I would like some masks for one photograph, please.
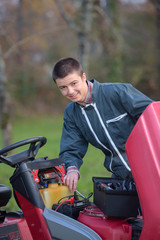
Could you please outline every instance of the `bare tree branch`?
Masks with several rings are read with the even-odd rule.
[[[56,31],[60,31],[66,29],[66,25],[60,25],[62,26],[57,26],[59,27],[52,29],[54,28],[49,28],[39,32],[31,35],[17,42],[8,49],[4,54],[4,58],[7,59],[10,55],[12,52],[16,50],[17,52],[18,47],[19,47],[25,44],[29,41],[33,39],[35,37],[40,36],[38,35],[43,35],[48,33]]]
[[[55,0],[55,2],[58,8],[60,13],[63,18],[74,32],[77,34],[79,34],[80,30],[79,28],[74,22],[66,13],[64,10],[63,6],[62,8],[61,0]]]
[[[3,37],[4,36],[5,39],[9,47],[13,46],[12,45],[12,43],[8,35],[5,30],[1,25],[0,27],[0,33]]]

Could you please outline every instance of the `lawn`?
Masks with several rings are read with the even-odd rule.
[[[42,157],[47,156],[50,158],[58,158],[60,140],[62,127],[63,123],[63,117],[58,115],[53,115],[51,116],[31,116],[24,118],[20,118],[16,119],[13,123],[13,143],[22,140],[32,137],[39,136],[45,136],[47,139],[47,143],[39,151],[37,157]],[[80,173],[80,179],[78,183],[77,190],[83,194],[84,196],[88,196],[89,193],[94,191],[93,190],[92,176],[105,176],[105,177],[110,175],[106,170],[103,165],[104,157],[103,153],[99,150],[89,145],[88,151],[84,159],[84,163],[81,168]],[[10,185],[9,179],[14,169],[1,163],[0,174],[0,183],[3,184]],[[13,210],[17,209],[13,196],[11,200],[7,206],[8,210]],[[0,147],[2,146],[0,138]]]

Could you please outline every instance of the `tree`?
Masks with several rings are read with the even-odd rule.
[[[159,58],[160,54],[160,0],[150,0],[153,4],[155,6],[156,14],[157,30],[157,84],[159,90],[160,88],[160,83],[159,78],[160,80],[160,56]]]
[[[119,0],[115,1],[110,0],[104,1],[106,0],[100,2],[102,2],[99,7],[97,2],[96,8],[97,12],[97,13],[99,17],[97,22],[101,27],[99,28],[101,43],[102,41],[104,51],[106,55],[106,63],[108,70],[108,74],[109,81],[114,82],[118,80],[120,83],[122,80],[123,66],[122,62],[122,58],[123,38],[122,34],[121,17],[122,19],[121,12],[121,3]]]
[[[56,3],[60,13],[63,18],[67,23],[76,35],[78,40],[78,53],[79,59],[81,63],[85,68],[86,74],[88,71],[88,65],[90,46],[89,38],[91,31],[92,22],[93,14],[93,1],[91,0],[82,0],[79,12],[79,13],[75,15],[78,16],[78,19],[75,19],[75,20],[68,15],[64,8],[61,0],[55,0]]]
[[[12,128],[11,121],[10,106],[9,95],[7,91],[7,78],[5,70],[5,62],[2,55],[1,46],[0,47],[0,125],[2,132],[2,138],[3,146],[7,146],[7,145],[11,144],[11,136]]]
[[[73,17],[69,16],[69,15],[65,9],[65,3],[62,4],[62,0],[55,0],[59,10],[60,14],[70,27],[77,36],[78,42],[79,54],[78,56],[83,66],[88,70],[88,66],[90,50],[90,41],[95,32],[101,32],[99,35],[101,36],[100,40],[103,45],[106,55],[106,59],[108,59],[108,73],[110,81],[114,81],[118,79],[121,81],[122,77],[122,47],[123,41],[121,31],[121,25],[119,11],[118,12],[120,5],[119,1],[115,1],[109,0],[110,1],[88,0],[80,0],[81,5],[79,5],[79,9],[76,13],[77,19]],[[77,1],[73,0],[74,4],[76,5]],[[97,26],[95,29],[94,25]]]

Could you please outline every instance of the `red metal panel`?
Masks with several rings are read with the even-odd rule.
[[[34,206],[21,195],[17,192],[15,190],[16,194],[16,195],[19,201],[19,202],[23,203],[21,205],[23,212],[25,218],[29,228],[32,235],[33,239],[42,240],[51,240],[51,237],[45,220],[42,214],[43,214],[43,210]]]
[[[141,205],[144,220],[142,232],[139,240],[160,240],[160,102],[154,102],[149,105],[144,112],[140,117],[136,124],[127,141],[126,146],[126,151],[132,172],[136,185]]]
[[[86,225],[92,229],[99,234],[100,237],[104,240],[131,240],[132,232],[132,228],[126,221],[126,220],[113,217],[111,218],[105,216],[101,210],[94,206],[90,206],[86,208],[79,214],[78,221]]]
[[[29,240],[33,240],[29,229],[25,219],[24,218],[20,219],[15,218],[11,217],[6,217],[4,222],[1,224],[0,225],[0,239],[16,239]]]

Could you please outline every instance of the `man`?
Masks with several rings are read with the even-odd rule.
[[[73,58],[62,58],[54,65],[52,76],[63,96],[71,101],[66,108],[64,114],[64,122],[61,140],[59,156],[64,160],[67,170],[67,174],[64,179],[64,183],[69,186],[71,192],[76,189],[79,176],[79,169],[83,162],[83,158],[86,153],[89,143],[102,150],[105,155],[104,165],[108,171],[112,172],[114,176],[126,179],[132,178],[131,170],[127,158],[125,151],[125,143],[137,120],[141,114],[152,101],[152,100],[140,92],[129,84],[117,83],[100,83],[95,80],[88,81],[79,62]]]

